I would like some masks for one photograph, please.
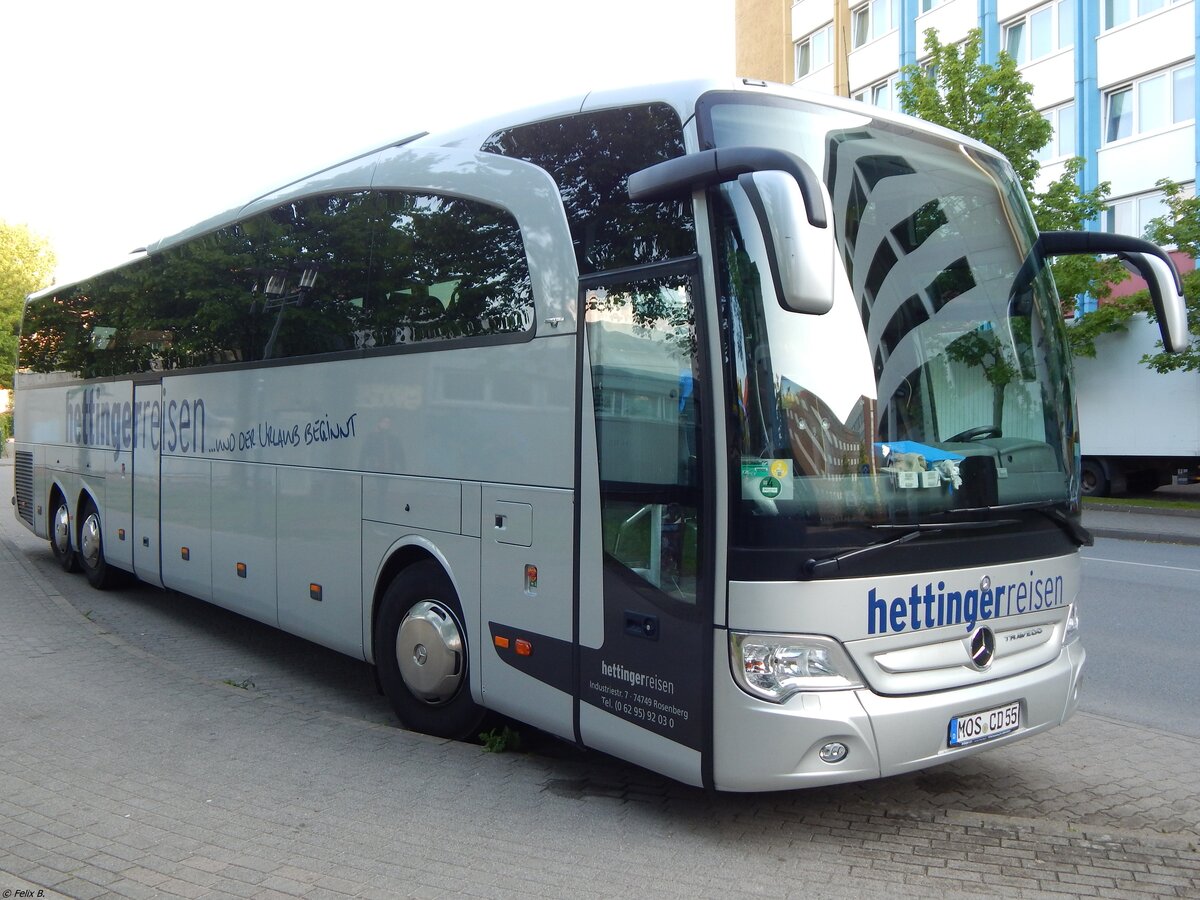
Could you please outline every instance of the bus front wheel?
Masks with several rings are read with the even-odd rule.
[[[467,639],[460,605],[451,581],[436,561],[428,560],[409,566],[392,581],[383,598],[375,630],[374,649],[379,680],[399,719],[409,729],[441,737],[460,739],[472,736],[483,720],[485,710],[473,701],[469,685]]]
[[[51,526],[50,544],[54,555],[63,570],[67,572],[74,572],[79,570],[79,562],[72,533],[73,522],[69,507],[63,497],[56,492],[51,505],[54,511]]]

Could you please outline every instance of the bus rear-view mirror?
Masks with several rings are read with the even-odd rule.
[[[765,244],[776,295],[781,306],[796,313],[823,315],[832,308],[835,254],[832,227],[813,225],[800,186],[791,174],[780,171],[759,171],[739,175],[738,181],[748,197],[757,219]]]
[[[1123,261],[1146,281],[1156,314],[1164,347],[1169,352],[1182,352],[1189,346],[1190,336],[1188,332],[1185,300],[1178,286],[1178,281],[1174,269],[1156,255],[1141,253],[1122,253]]]
[[[766,246],[770,274],[781,307],[799,313],[823,315],[832,308],[836,249],[820,181],[807,162],[790,151],[772,147],[740,146],[712,149],[666,160],[629,175],[627,192],[633,202],[649,202],[680,198],[687,192],[737,180],[751,201]]]
[[[1182,352],[1188,348],[1190,341],[1187,325],[1186,305],[1178,272],[1167,253],[1151,242],[1132,236],[1102,232],[1072,231],[1048,231],[1040,233],[1039,242],[1042,252],[1048,256],[1107,253],[1116,255],[1129,267],[1146,281],[1156,315],[1164,348],[1169,352]]]

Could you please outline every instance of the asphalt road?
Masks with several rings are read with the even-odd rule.
[[[1081,604],[1082,637],[1088,652],[1081,709],[1128,722],[1192,737],[1200,737],[1200,668],[1195,639],[1200,630],[1200,546],[1098,538],[1094,547],[1084,549],[1084,598]]]

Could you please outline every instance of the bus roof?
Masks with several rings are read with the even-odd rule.
[[[664,103],[674,108],[685,123],[693,116],[697,99],[708,91],[745,91],[793,98],[832,108],[862,114],[865,104],[836,96],[758,80],[736,79],[701,79],[617,88],[586,93],[515,111],[510,111],[439,133],[420,132],[385,144],[325,167],[233,207],[174,234],[155,240],[118,263],[69,282],[59,284],[30,295],[30,300],[48,296],[100,274],[119,269],[166,249],[232,224],[270,198],[283,202],[291,196],[301,197],[314,182],[358,166],[370,165],[379,155],[403,145],[452,148],[476,152],[487,138],[504,128],[569,116],[582,112],[640,104]],[[871,116],[937,135],[991,153],[996,152],[976,141],[937,125],[870,106]]]

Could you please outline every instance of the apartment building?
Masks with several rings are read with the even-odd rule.
[[[1200,163],[1196,118],[1195,61],[1200,29],[1196,0],[873,0],[860,4],[852,0],[752,0],[761,14],[750,14],[749,0],[739,1],[737,60],[738,75],[777,80],[772,74],[788,68],[764,33],[790,8],[791,83],[811,90],[842,93],[884,108],[899,109],[897,83],[902,66],[922,61],[925,30],[936,29],[943,44],[961,40],[972,27],[982,29],[984,62],[994,62],[1002,50],[1013,56],[1031,87],[1034,103],[1054,127],[1054,138],[1041,154],[1040,188],[1059,176],[1068,157],[1081,156],[1087,161],[1080,178],[1085,189],[1107,180],[1111,198],[1104,220],[1093,227],[1130,234],[1142,234],[1148,222],[1165,210],[1155,182],[1164,177],[1194,187]]]

